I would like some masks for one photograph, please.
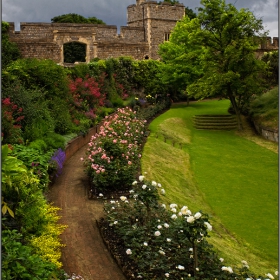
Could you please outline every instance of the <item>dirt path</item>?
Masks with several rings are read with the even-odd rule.
[[[86,174],[84,172],[84,168],[80,158],[84,157],[87,145],[74,154],[65,165],[63,169],[63,173],[57,178],[55,183],[50,189],[48,196],[49,200],[62,209],[58,214],[62,217],[60,222],[69,226],[62,235],[62,242],[67,245],[62,250],[62,258],[63,268],[70,276],[73,273],[80,275],[86,280],[124,280],[126,279],[104,244],[99,232],[96,222],[103,214],[103,205],[101,201],[91,200],[87,198],[86,188],[88,183]]]

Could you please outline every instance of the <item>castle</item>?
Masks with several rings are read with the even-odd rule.
[[[9,23],[9,36],[11,41],[17,43],[23,57],[28,58],[51,59],[62,65],[64,64],[64,44],[76,42],[86,45],[86,62],[90,62],[93,58],[105,59],[111,57],[129,56],[139,60],[146,59],[158,59],[158,46],[165,41],[168,41],[171,30],[175,27],[177,21],[181,19],[185,14],[185,8],[183,4],[157,3],[157,1],[141,0],[136,0],[136,4],[127,6],[127,26],[120,27],[120,35],[117,31],[117,26],[97,24],[50,23],[20,23],[20,31],[15,31],[14,23]],[[259,57],[268,50],[278,49],[279,45],[278,38],[274,37],[272,42],[269,36],[266,41],[261,44],[257,54]]]

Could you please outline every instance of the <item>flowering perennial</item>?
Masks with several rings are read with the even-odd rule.
[[[132,180],[130,196],[121,196],[119,200],[110,200],[105,202],[106,220],[112,231],[123,241],[127,256],[132,263],[123,265],[130,265],[134,267],[132,278],[153,279],[221,279],[257,279],[249,270],[247,262],[243,260],[241,267],[232,267],[224,265],[224,260],[218,257],[206,240],[213,227],[209,222],[208,215],[199,211],[193,215],[187,206],[180,207],[176,204],[170,204],[168,208],[165,204],[159,205],[160,191],[163,187],[154,181],[149,182],[141,174],[138,181]],[[266,278],[257,278],[259,279],[274,279],[272,274],[267,273]],[[179,211],[180,208],[180,212],[176,215],[174,210]]]
[[[139,145],[143,142],[144,130],[146,121],[140,120],[137,119],[135,113],[129,108],[124,108],[122,109],[118,109],[117,113],[107,117],[100,128],[99,132],[92,136],[90,143],[89,141],[85,162],[87,168],[87,172],[95,188],[99,191],[119,190],[127,188],[127,184],[131,185],[138,169],[141,156]]]

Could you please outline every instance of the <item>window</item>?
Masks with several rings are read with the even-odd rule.
[[[165,33],[164,36],[164,41],[169,41],[170,35],[170,33]]]

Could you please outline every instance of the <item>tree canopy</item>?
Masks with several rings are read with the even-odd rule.
[[[201,0],[202,7],[198,9],[199,12],[197,18],[191,20],[188,16],[184,17],[180,22],[178,22],[170,37],[170,42],[166,42],[160,46],[160,54],[168,70],[174,69],[174,73],[171,72],[170,78],[165,77],[174,83],[178,82],[182,87],[186,85],[186,90],[189,95],[196,98],[217,97],[226,98],[230,100],[234,111],[237,116],[240,130],[241,128],[240,112],[244,110],[252,95],[262,92],[262,82],[260,78],[260,74],[265,68],[265,63],[255,58],[255,52],[258,48],[259,42],[256,38],[266,36],[266,32],[263,31],[262,20],[257,18],[247,9],[237,10],[233,4],[226,4],[224,0]]]
[[[7,22],[2,21],[1,26],[1,32],[2,30],[1,37],[2,45],[1,54],[2,68],[4,69],[8,64],[17,59],[21,57],[21,55],[18,47],[16,43],[10,41],[9,38],[8,32],[9,28],[9,23]]]
[[[76,23],[95,24],[107,24],[101,20],[95,17],[90,17],[86,18],[80,15],[74,13],[70,13],[68,14],[60,15],[53,18],[50,20],[54,23]]]

